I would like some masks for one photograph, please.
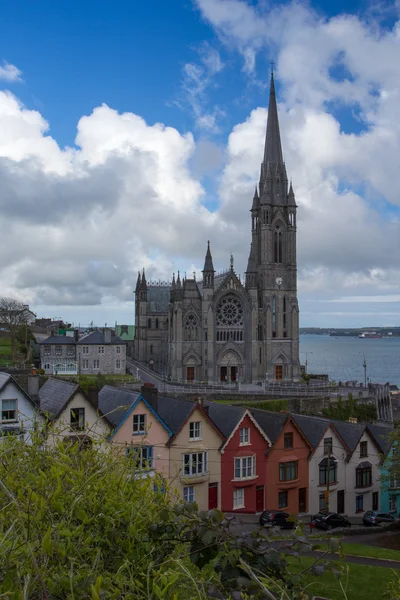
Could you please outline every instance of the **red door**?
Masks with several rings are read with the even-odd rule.
[[[209,503],[208,501],[209,506],[209,510],[213,509],[218,508],[218,483],[211,483],[213,484],[209,484]]]
[[[262,512],[264,509],[264,486],[257,486],[256,489],[256,512]]]
[[[195,368],[191,366],[190,366],[188,367],[187,368],[187,381],[194,381],[195,377]]]

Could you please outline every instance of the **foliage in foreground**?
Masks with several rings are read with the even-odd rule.
[[[62,443],[53,448],[45,447],[39,435],[29,446],[12,439],[3,439],[0,445],[0,597],[9,600],[143,600],[184,600],[214,598],[227,599],[307,599],[304,582],[328,569],[339,577],[338,563],[324,565],[324,554],[303,569],[290,569],[297,556],[313,547],[300,531],[295,531],[292,541],[273,546],[268,538],[260,534],[235,533],[231,522],[217,510],[198,514],[196,505],[172,503],[172,494],[167,489],[160,491],[164,485],[161,479],[135,476],[132,460],[99,443],[90,447],[68,446]],[[332,539],[329,551],[341,549],[338,540]]]

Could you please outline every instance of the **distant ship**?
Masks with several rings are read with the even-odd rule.
[[[381,334],[376,332],[364,332],[366,333],[362,333],[357,337],[361,338],[366,339],[374,339],[381,338],[385,337]]]

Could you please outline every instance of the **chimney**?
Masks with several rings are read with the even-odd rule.
[[[111,344],[111,329],[107,328],[105,328],[103,329],[104,339],[104,344]]]
[[[79,331],[80,330],[76,329],[74,331],[74,339],[75,343],[78,342],[79,338]]]
[[[151,406],[157,413],[158,409],[158,390],[153,384],[145,382],[141,387],[141,393],[143,397]]]
[[[29,375],[28,378],[28,384],[27,388],[28,394],[31,398],[37,396],[39,392],[39,376],[37,375]]]
[[[95,387],[89,387],[87,391],[87,395],[91,402],[95,408],[98,408],[98,400],[99,390]]]

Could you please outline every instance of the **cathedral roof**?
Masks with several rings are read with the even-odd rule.
[[[149,285],[147,297],[148,301],[148,312],[159,313],[167,313],[169,308],[170,293],[171,287],[168,285]]]

